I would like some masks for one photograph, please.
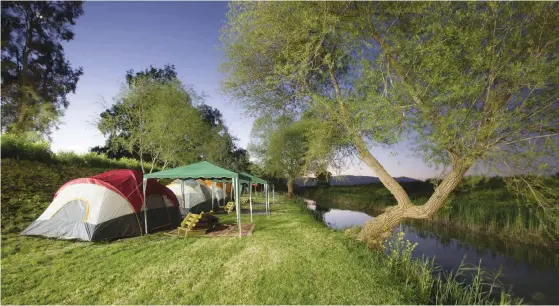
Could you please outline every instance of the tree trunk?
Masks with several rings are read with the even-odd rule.
[[[293,198],[294,194],[294,179],[292,178],[290,178],[287,183],[288,191],[288,197],[289,199]]]
[[[387,208],[384,213],[374,218],[366,221],[360,234],[360,239],[364,241],[370,248],[378,249],[383,245],[384,241],[392,232],[394,228],[407,219],[424,219],[428,218],[438,211],[444,204],[453,190],[456,188],[471,165],[469,162],[457,162],[452,170],[444,179],[434,192],[426,203],[422,205],[405,206],[400,204]]]
[[[366,222],[359,236],[370,248],[377,248],[383,245],[385,239],[390,235],[394,228],[408,218],[417,219],[421,219],[428,218],[440,209],[452,191],[456,188],[471,165],[473,161],[461,159],[454,153],[449,151],[452,159],[453,169],[444,179],[425,204],[417,206],[412,203],[407,193],[403,188],[384,168],[370,152],[365,141],[358,131],[353,125],[353,120],[349,114],[343,98],[342,92],[331,65],[329,68],[330,77],[334,88],[339,105],[341,123],[345,126],[362,161],[366,163],[375,173],[383,184],[397,200],[397,205],[386,209],[384,213]],[[421,101],[413,99],[418,103]]]

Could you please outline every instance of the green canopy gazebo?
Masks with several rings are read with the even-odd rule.
[[[232,191],[234,195],[237,221],[239,233],[239,237],[241,237],[241,224],[240,201],[240,188],[241,182],[245,182],[251,185],[251,177],[244,174],[240,174],[217,166],[207,161],[203,161],[197,163],[161,171],[144,175],[144,182],[143,187],[144,197],[145,199],[146,185],[146,180],[154,178],[158,179],[162,178],[179,179],[182,181],[182,189],[183,203],[184,201],[184,180],[191,179],[205,179],[225,181],[232,181]],[[147,215],[144,210],[144,215],[147,234]],[[252,204],[251,206],[251,223],[252,221]]]
[[[265,194],[265,204],[266,214],[268,213],[269,205],[269,185],[267,181],[258,177],[257,177],[245,172],[241,172],[241,174],[246,176],[250,178],[252,183],[262,184],[264,186]],[[252,187],[250,183],[249,186],[249,200],[250,204],[251,222],[252,224]]]

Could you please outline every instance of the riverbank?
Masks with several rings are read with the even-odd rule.
[[[65,241],[17,236],[18,230],[24,227],[42,212],[61,183],[76,177],[90,175],[106,169],[83,168],[26,161],[2,160],[2,278],[1,291],[3,304],[329,304],[416,304],[413,289],[403,285],[387,266],[386,256],[371,252],[362,244],[347,238],[343,233],[326,228],[303,211],[302,206],[277,194],[271,215],[254,215],[256,227],[252,236],[243,238],[174,238],[158,233],[146,236],[101,243]],[[222,216],[222,222],[233,222],[234,216]],[[249,217],[243,214],[243,222],[248,222]]]
[[[466,230],[478,233],[489,234],[504,240],[559,250],[559,242],[551,239],[535,214],[508,191],[502,183],[494,183],[467,189],[461,189],[454,193],[448,204],[429,220],[413,220],[414,223],[428,223],[439,226]],[[385,208],[396,204],[391,194],[380,183],[360,186],[334,186],[326,188],[306,188],[299,191],[301,195],[320,201],[324,207],[332,205],[340,209],[361,211],[373,216],[381,214]],[[415,204],[421,204],[425,202],[432,191],[432,185],[422,182],[402,183]]]
[[[502,240],[494,236],[442,226],[427,222],[407,222],[394,230],[397,235],[404,235],[405,239],[410,241],[412,245],[417,245],[407,254],[416,260],[399,260],[395,262],[410,262],[421,269],[405,269],[401,273],[404,277],[418,275],[417,271],[430,270],[429,262],[425,263],[423,258],[429,258],[436,266],[435,270],[458,273],[462,276],[480,272],[483,276],[485,284],[493,283],[491,275],[500,275],[498,280],[499,288],[503,288],[516,297],[523,299],[523,303],[532,304],[558,304],[559,296],[556,289],[559,285],[559,257],[555,250],[542,247],[528,246],[518,243]],[[329,227],[340,230],[345,230],[349,234],[356,235],[361,226],[372,217],[366,213],[364,209],[348,210],[326,201],[310,201],[309,208],[314,214],[317,219]],[[443,304],[452,304],[459,300],[458,304],[472,304],[471,294],[452,294],[452,300]],[[471,286],[476,284],[475,277],[471,277],[462,285]],[[433,291],[438,297],[441,289]],[[394,253],[389,251],[389,257],[394,257]],[[431,283],[429,280],[415,283]],[[448,284],[443,285],[444,291],[448,288]],[[465,297],[470,300],[461,300],[460,296]],[[513,302],[501,301],[507,305]],[[439,283],[438,278],[431,279]],[[444,275],[442,279],[449,279]],[[467,268],[463,269],[465,263]]]

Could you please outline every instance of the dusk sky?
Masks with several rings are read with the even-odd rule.
[[[96,145],[103,145],[105,140],[94,124],[101,112],[105,109],[104,104],[109,105],[113,103],[113,98],[117,93],[127,70],[132,69],[136,71],[143,70],[152,65],[159,68],[167,64],[175,65],[180,80],[186,85],[192,85],[197,91],[207,94],[206,104],[217,108],[221,111],[232,134],[239,138],[239,145],[246,148],[249,141],[253,119],[245,117],[242,110],[218,90],[223,76],[218,69],[222,60],[221,45],[219,38],[220,28],[224,25],[227,8],[227,2],[85,2],[84,7],[84,15],[78,19],[75,28],[75,39],[65,45],[66,56],[74,67],[83,67],[84,73],[78,83],[76,93],[68,96],[70,103],[59,129],[52,134],[53,141],[52,145],[53,151],[68,150],[84,153]],[[390,154],[393,150],[374,148],[373,153],[393,176],[407,176],[422,179],[438,175],[438,171],[426,167],[420,159],[412,157],[412,153],[403,146],[395,157]],[[355,163],[340,173],[334,174],[375,175],[368,167],[360,163]]]

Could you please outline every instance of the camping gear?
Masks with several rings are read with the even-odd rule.
[[[202,161],[197,163],[153,173],[147,174],[144,179],[155,178],[176,178],[184,180],[191,179],[209,179],[213,181],[231,181],[233,188],[233,195],[236,201],[235,205],[239,207],[240,183],[246,183],[250,184],[250,177],[219,167],[206,161]],[[241,235],[241,219],[240,210],[237,208],[237,225],[239,232],[239,238]]]
[[[232,212],[235,207],[235,202],[228,202],[226,206],[225,205],[224,209],[227,213],[228,214]]]
[[[180,227],[177,228],[177,235],[185,237],[192,236],[198,236],[206,234],[208,230],[212,229],[219,223],[219,219],[216,217],[211,215],[205,214],[202,212],[198,214],[189,213],[184,219],[181,223]]]
[[[113,170],[87,178],[81,178],[69,181],[60,188],[55,195],[53,200],[41,216],[24,230],[21,234],[26,235],[43,236],[64,239],[78,239],[86,241],[92,241],[137,236],[145,234],[146,230],[151,231],[176,226],[180,223],[177,198],[171,191],[153,179],[144,181],[142,172],[133,170]],[[146,184],[145,201],[144,207],[143,182]],[[147,219],[147,229],[145,222]]]
[[[179,207],[182,215],[185,215],[191,212],[195,213],[203,211],[208,211],[212,209],[212,190],[206,186],[202,180],[184,180],[184,188],[182,185],[182,180],[178,179],[172,182],[167,186],[176,196],[179,202]]]

